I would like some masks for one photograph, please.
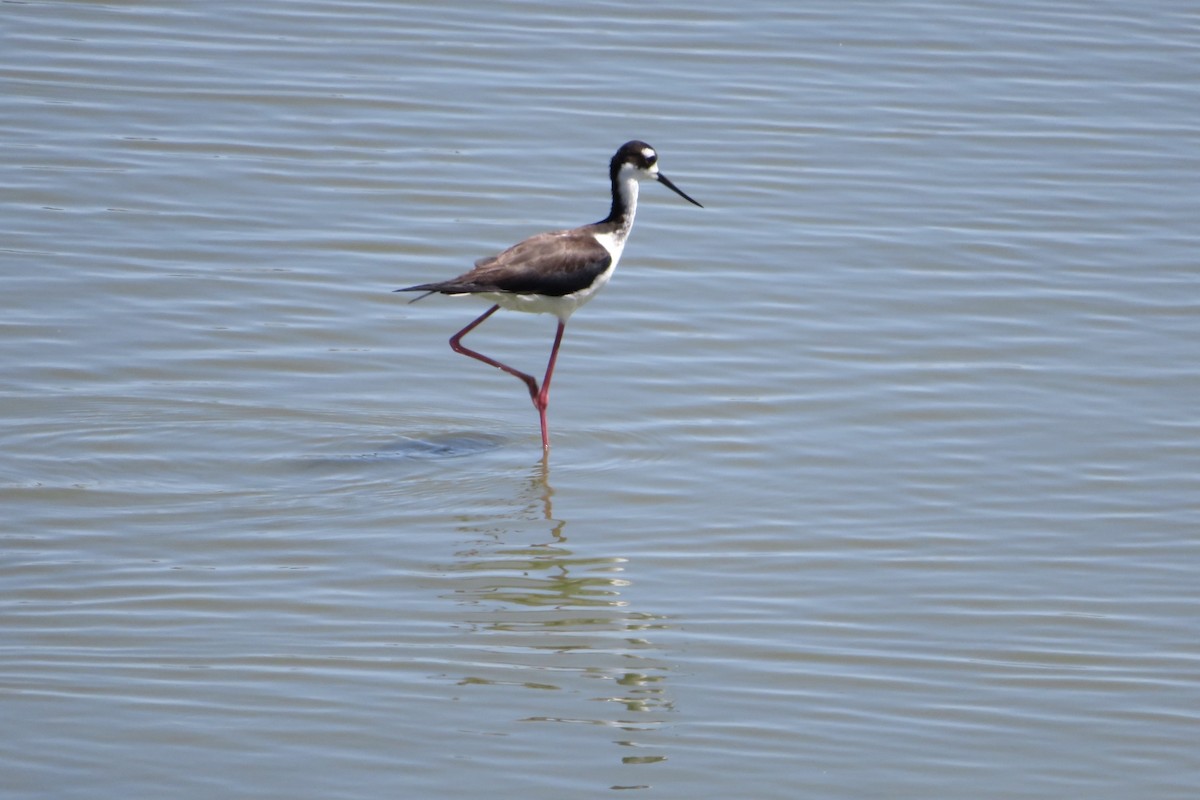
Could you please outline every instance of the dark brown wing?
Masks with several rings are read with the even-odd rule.
[[[610,253],[589,234],[575,229],[535,235],[496,255],[478,260],[471,271],[450,280],[405,288],[397,291],[421,291],[454,294],[489,292],[562,296],[581,290],[591,285],[612,263]]]

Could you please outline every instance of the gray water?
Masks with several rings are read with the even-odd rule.
[[[0,503],[0,795],[7,798],[579,798],[626,790],[646,798],[1191,798],[1200,781],[1200,10],[1188,3],[421,3],[310,1],[248,4],[13,2],[0,4]],[[409,306],[392,288],[449,277],[530,233],[594,221],[607,212],[606,160],[635,136],[658,148],[664,173],[707,207],[699,210],[657,185],[644,187],[637,226],[613,283],[569,323],[549,409],[554,448],[543,461],[535,411],[517,380],[451,352],[445,340],[485,308],[474,300],[433,297]],[[554,319],[503,312],[472,334],[471,346],[540,375]]]

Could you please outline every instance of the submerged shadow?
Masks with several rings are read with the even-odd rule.
[[[421,438],[413,437],[404,437],[385,446],[375,453],[374,457],[394,457],[419,459],[464,457],[494,450],[506,443],[506,439],[498,435],[473,432],[457,432],[436,434]]]
[[[419,437],[402,436],[372,452],[338,455],[314,456],[301,460],[309,467],[336,467],[369,462],[397,462],[461,458],[478,455],[498,450],[510,440],[498,435],[476,432],[455,432]]]

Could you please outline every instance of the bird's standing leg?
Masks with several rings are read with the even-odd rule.
[[[508,373],[518,378],[524,382],[536,407],[538,405],[539,389],[536,379],[529,375],[468,348],[461,344],[461,339],[491,316],[501,307],[497,303],[472,322],[450,338],[449,343],[453,350],[461,354],[474,358]]]
[[[560,319],[558,323],[557,331],[540,391],[534,399],[534,405],[538,410],[540,419],[542,438],[544,450],[548,450],[550,446],[546,412],[548,405],[548,398],[550,383],[565,328],[565,322]]]

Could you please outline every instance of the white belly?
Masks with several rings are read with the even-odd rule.
[[[545,296],[533,294],[481,293],[476,295],[509,310],[531,313],[548,313],[554,315],[564,322],[579,308],[589,301],[610,279],[616,265],[614,261],[590,286],[579,291],[561,296]]]

